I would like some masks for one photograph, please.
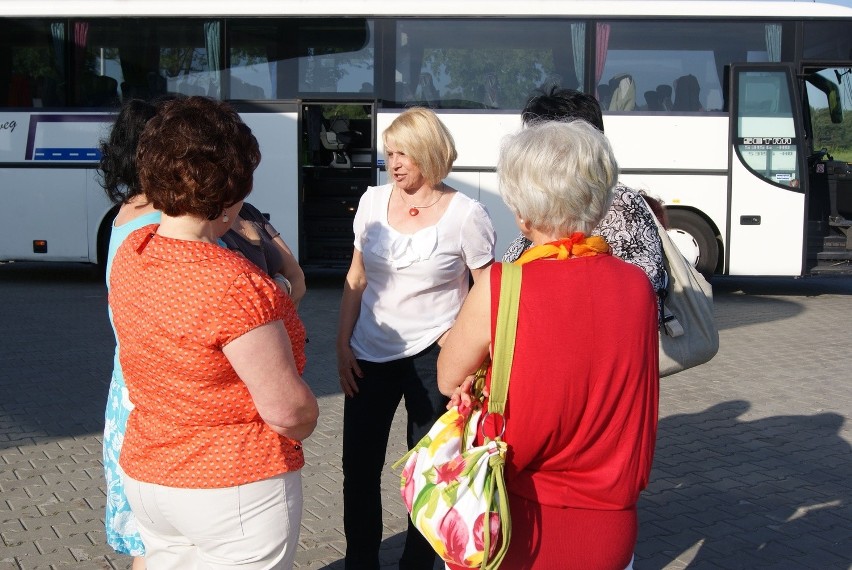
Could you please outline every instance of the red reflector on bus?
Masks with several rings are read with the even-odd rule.
[[[33,240],[33,253],[47,253],[47,240]]]

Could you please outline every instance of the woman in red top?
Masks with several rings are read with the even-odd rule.
[[[318,408],[314,395],[303,380],[305,332],[291,301],[264,272],[240,255],[219,246],[216,240],[230,228],[252,186],[253,172],[261,158],[256,138],[229,106],[199,96],[165,102],[140,136],[137,157],[141,189],[154,208],[162,212],[161,224],[141,228],[128,236],[115,255],[111,273],[109,299],[120,348],[119,357],[134,410],[129,415],[120,460],[128,499],[139,526],[149,568],[291,568],[298,539],[302,502],[300,469],[304,463],[301,440],[309,436],[317,424]]]
[[[607,210],[618,167],[604,135],[583,121],[539,123],[509,138],[501,151],[498,171],[502,198],[516,216],[519,228],[534,245],[516,263],[523,265],[516,343],[505,417],[505,439],[509,447],[506,471],[513,534],[503,568],[568,570],[572,569],[623,570],[630,563],[637,535],[636,503],[640,491],[647,485],[656,437],[658,393],[658,349],[656,300],[651,285],[642,270],[611,255],[603,237],[586,237]],[[494,334],[502,266],[497,263],[473,287],[441,351],[437,368],[440,391],[457,399],[469,391],[469,377],[489,353]]]

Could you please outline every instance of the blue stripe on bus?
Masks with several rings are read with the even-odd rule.
[[[48,161],[52,160],[75,161],[95,161],[100,160],[101,156],[100,150],[96,148],[36,148],[33,155],[33,160],[44,160]]]

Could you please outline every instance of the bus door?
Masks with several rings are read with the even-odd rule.
[[[301,112],[302,151],[300,157],[301,210],[299,227],[300,263],[305,268],[345,269],[349,267],[353,249],[353,220],[361,196],[369,185],[376,185],[375,101],[345,102],[302,101]]]
[[[726,266],[730,275],[801,275],[803,270],[806,214],[805,190],[808,184],[805,165],[804,138],[800,110],[792,66],[787,64],[733,64],[730,69],[731,101],[729,211],[727,233]]]

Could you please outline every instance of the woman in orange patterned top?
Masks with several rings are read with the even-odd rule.
[[[305,363],[305,331],[288,296],[262,271],[239,254],[217,246],[217,239],[229,229],[250,190],[260,154],[256,139],[229,105],[200,97],[165,102],[140,137],[137,160],[142,191],[162,216],[160,224],[147,226],[129,235],[116,254],[111,271],[109,301],[121,350],[119,356],[133,408],[129,417],[120,463],[126,475],[126,491],[146,549],[146,562],[150,568],[226,568],[275,569],[292,567],[300,525],[302,500],[300,468],[305,464],[301,441],[312,433],[318,417],[317,400],[301,376]]]

